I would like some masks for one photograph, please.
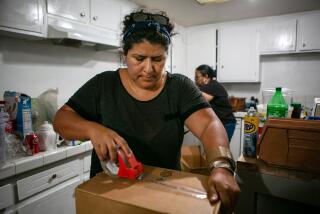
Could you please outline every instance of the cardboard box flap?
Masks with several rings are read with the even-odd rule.
[[[182,171],[206,175],[209,175],[209,171],[208,169],[205,155],[201,153],[200,145],[192,145],[190,146],[182,146],[181,151],[181,158],[180,163],[181,161],[181,167]]]
[[[141,181],[112,178],[107,175],[102,173],[93,178],[89,181],[82,184],[78,187],[76,191],[77,213],[105,213],[107,208],[109,213],[195,213],[218,213],[218,206],[211,206],[209,202],[206,198],[202,199],[197,198],[189,192],[185,192],[181,191],[181,187],[194,191],[198,190],[204,192],[207,184],[207,177],[205,176],[154,167],[144,166],[145,176]],[[91,206],[90,212],[85,212],[85,206]],[[170,185],[159,184],[154,181],[159,180]],[[177,189],[174,188],[176,185]]]

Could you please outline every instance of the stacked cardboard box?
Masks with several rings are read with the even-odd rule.
[[[184,171],[198,174],[209,175],[209,171],[208,169],[205,155],[201,153],[200,145],[192,145],[190,146],[182,146],[181,153],[181,167],[182,171]]]

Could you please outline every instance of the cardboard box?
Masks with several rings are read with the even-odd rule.
[[[205,155],[201,155],[200,145],[192,145],[190,146],[182,146],[181,153],[181,161],[180,159],[181,166],[181,170],[184,171],[198,174],[209,175],[209,171],[208,169]]]
[[[257,154],[258,158],[264,161],[268,164],[281,167],[311,172],[320,173],[320,121],[293,119],[279,119],[271,118],[266,121],[260,138],[257,145]]]
[[[76,189],[76,206],[77,214],[106,214],[104,213],[113,214],[129,213],[132,214],[139,213],[143,214],[156,213],[179,213],[183,214],[206,213],[218,213],[220,205],[219,203],[212,207],[207,198],[200,199],[195,196],[195,192],[201,192],[206,193],[205,189],[207,184],[207,176],[200,175],[148,166],[144,166],[144,175],[142,180],[130,180],[118,178],[113,178],[102,172],[88,181],[80,185]]]

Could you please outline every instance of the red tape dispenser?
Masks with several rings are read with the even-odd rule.
[[[110,160],[106,161],[101,161],[101,165],[104,171],[104,172],[113,177],[118,177],[132,179],[139,179],[142,177],[143,173],[143,167],[141,163],[142,162],[137,161],[133,153],[132,153],[128,156],[124,153],[120,147],[117,152],[118,165]]]

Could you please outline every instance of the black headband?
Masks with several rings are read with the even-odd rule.
[[[153,29],[165,36],[170,44],[171,42],[170,34],[169,33],[165,27],[159,24],[159,23],[152,20],[145,20],[147,21],[142,21],[133,23],[127,30],[124,34],[123,37],[124,42],[132,33],[142,29]]]

